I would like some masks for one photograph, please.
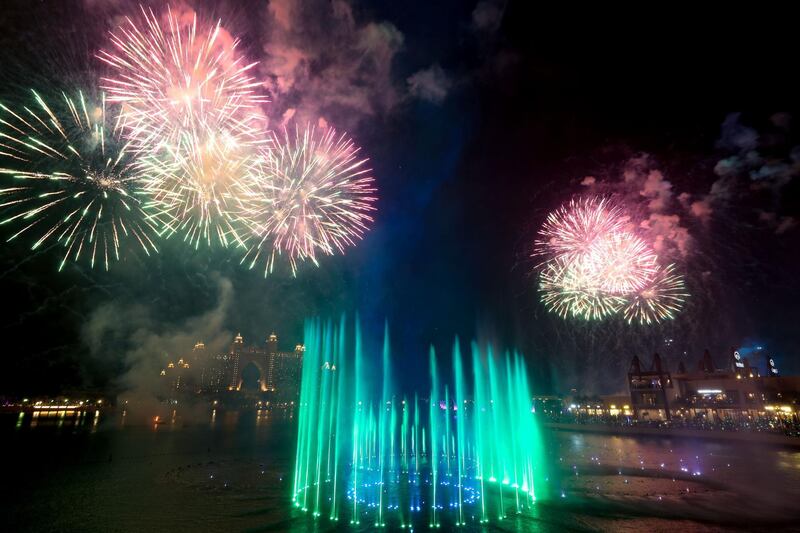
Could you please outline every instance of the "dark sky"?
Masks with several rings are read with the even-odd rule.
[[[0,247],[4,356],[0,366],[0,394],[122,387],[137,347],[165,339],[164,351],[175,350],[174,339],[203,335],[221,338],[239,331],[254,342],[277,330],[286,348],[301,340],[303,317],[358,312],[375,344],[385,319],[390,322],[395,356],[407,369],[422,368],[429,342],[444,350],[457,334],[523,350],[541,390],[563,391],[573,386],[598,393],[619,391],[629,357],[660,351],[674,364],[679,358],[693,363],[707,346],[721,362],[728,347],[764,343],[785,372],[800,372],[797,261],[798,232],[797,125],[796,41],[789,12],[703,13],[692,10],[639,11],[573,8],[559,13],[530,7],[531,2],[298,2],[291,30],[278,31],[266,2],[193,2],[197,13],[221,17],[254,59],[262,61],[265,79],[280,70],[272,59],[291,45],[305,50],[308,77],[273,99],[271,118],[296,105],[299,116],[323,118],[348,131],[370,157],[380,196],[375,224],[362,243],[343,256],[322,258],[320,268],[305,265],[294,279],[285,269],[268,278],[240,269],[237,256],[223,249],[197,253],[171,240],[154,259],[131,254],[109,273],[72,265],[57,275],[55,249],[32,255],[23,242]],[[621,193],[625,168],[644,154],[672,191],[668,211],[688,233],[690,245],[674,258],[685,273],[692,297],[678,320],[646,329],[613,322],[589,324],[554,318],[538,303],[529,251],[537,229],[548,212],[586,189],[583,178],[595,176],[600,192]],[[137,10],[135,2],[4,2],[0,10],[3,101],[14,101],[28,87],[68,88],[94,80],[100,67],[94,56],[119,14]],[[336,104],[341,93],[361,95],[365,105],[350,109]],[[719,161],[736,161],[738,174],[720,182]],[[692,216],[691,202],[714,201],[709,217]],[[646,197],[633,193],[630,210],[647,219]],[[408,81],[425,71],[435,74],[423,85]],[[361,46],[368,35],[390,51]],[[335,16],[336,6],[349,5],[350,19]],[[221,326],[212,331],[197,324],[218,318]],[[717,200],[715,182],[733,192]],[[744,163],[751,151],[760,155],[757,162]]]

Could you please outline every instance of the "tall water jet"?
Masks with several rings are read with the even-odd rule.
[[[458,512],[459,520],[455,525],[464,525],[463,508],[463,480],[466,474],[465,461],[465,451],[466,439],[465,432],[466,420],[465,416],[466,410],[466,405],[463,368],[459,343],[458,338],[455,339],[453,350],[453,372],[455,383],[456,398],[454,409],[456,416],[456,434],[457,438],[456,447],[457,474],[458,502]]]
[[[473,342],[472,345],[474,386],[473,391],[475,406],[473,418],[476,456],[476,477],[480,481],[481,493],[485,493],[485,484],[484,480],[485,474],[485,458],[491,458],[485,447],[486,435],[491,434],[491,429],[486,422],[491,413],[491,406],[487,400],[486,389],[483,375],[481,353],[477,343]],[[481,523],[488,522],[485,498],[481,498]]]
[[[388,323],[384,329],[380,357],[367,357],[358,321],[351,336],[344,317],[338,323],[309,320],[305,327],[305,352],[298,419],[298,432],[292,497],[295,507],[316,517],[326,516],[332,521],[347,519],[355,526],[368,519],[375,527],[412,528],[427,524],[432,528],[484,523],[494,516],[505,518],[508,499],[517,512],[523,512],[546,495],[547,482],[541,436],[532,407],[532,396],[523,359],[517,352],[508,352],[498,361],[490,346],[469,345],[471,356],[464,357],[457,339],[451,354],[452,372],[441,374],[434,348],[429,349],[430,389],[403,395],[394,380]]]
[[[431,384],[431,394],[429,404],[429,419],[430,429],[429,433],[431,440],[429,462],[431,472],[432,484],[432,498],[430,527],[439,527],[436,514],[437,508],[437,497],[438,477],[440,453],[439,450],[439,433],[441,429],[438,423],[439,413],[439,391],[437,365],[434,346],[430,346],[429,351],[430,372]]]
[[[384,527],[383,517],[384,495],[385,464],[384,463],[385,457],[387,425],[387,411],[391,406],[390,355],[388,321],[385,325],[382,363],[383,377],[379,421],[379,466],[378,497],[379,502],[378,509],[378,520],[375,525],[377,526]]]
[[[364,429],[363,410],[362,382],[360,373],[362,368],[361,354],[362,350],[360,322],[356,319],[355,332],[354,369],[353,368],[354,384],[353,415],[352,454],[351,470],[352,474],[352,488],[353,511],[351,523],[359,524],[358,515],[358,468],[363,466],[361,441],[362,437],[360,432]],[[344,342],[344,322],[342,325],[342,342]],[[304,375],[306,365],[304,360]],[[343,392],[346,386],[342,386]]]

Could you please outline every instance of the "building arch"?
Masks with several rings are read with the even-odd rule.
[[[244,351],[238,353],[237,361],[233,387],[237,390],[241,390],[243,382],[243,371],[251,363],[256,367],[259,373],[259,390],[263,392],[268,391],[266,355],[262,352],[252,351]]]

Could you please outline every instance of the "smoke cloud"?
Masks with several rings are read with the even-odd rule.
[[[428,68],[419,71],[415,73],[407,79],[411,95],[415,96],[421,99],[435,103],[441,103],[446,97],[453,84],[445,72],[437,63]]]
[[[667,179],[664,173],[649,154],[640,154],[626,160],[618,174],[613,173],[609,179],[599,180],[593,176],[586,176],[579,183],[593,193],[600,194],[608,194],[619,197],[632,214],[631,222],[637,226],[639,233],[644,233],[655,249],[661,255],[685,257],[691,252],[692,239],[684,218],[689,197],[687,193],[682,193],[675,197],[673,183]]]
[[[213,308],[175,323],[162,320],[156,310],[140,304],[122,305],[112,302],[99,306],[89,317],[82,331],[82,338],[94,358],[121,358],[124,364],[124,371],[118,384],[125,392],[126,397],[146,406],[157,406],[160,387],[159,375],[167,360],[175,361],[184,355],[199,341],[204,342],[208,353],[220,353],[231,343],[232,333],[225,329],[226,319],[234,299],[233,285],[229,279],[215,275],[214,279],[217,284],[217,301]]]
[[[498,30],[502,21],[505,2],[497,1],[483,0],[478,2],[472,13],[472,27],[475,31],[480,32],[492,33]]]
[[[719,210],[739,209],[740,213],[755,212],[754,221],[764,225],[778,235],[786,233],[795,226],[795,217],[772,211],[780,206],[781,193],[800,173],[800,147],[789,145],[788,135],[791,125],[791,116],[787,113],[777,113],[772,115],[763,133],[742,123],[742,116],[739,112],[727,115],[721,126],[720,137],[716,144],[725,155],[714,164],[713,171],[716,178],[711,185],[709,192],[690,205],[690,212],[705,222]],[[759,197],[761,192],[766,192],[768,205],[764,207],[764,198]]]
[[[759,137],[757,131],[740,123],[741,113],[732,113],[727,116],[723,122],[721,128],[721,136],[716,145],[722,149],[745,151],[754,150],[758,145]]]
[[[392,66],[396,55],[403,48],[404,36],[392,23],[384,21],[361,21],[356,15],[351,4],[344,0],[307,0],[300,2],[289,0],[270,0],[265,25],[265,42],[261,68],[266,88],[272,97],[270,115],[284,120],[288,114],[301,121],[314,123],[323,118],[345,129],[354,129],[363,118],[390,112],[401,100],[401,91],[393,79]]]

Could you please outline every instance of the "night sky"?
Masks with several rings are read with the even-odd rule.
[[[249,342],[260,342],[274,329],[286,350],[301,340],[304,317],[359,313],[373,348],[387,319],[404,382],[417,385],[429,343],[448,351],[456,334],[463,341],[475,338],[524,351],[539,391],[618,392],[631,357],[661,352],[674,367],[680,359],[693,367],[707,347],[721,365],[728,347],[766,346],[783,373],[800,373],[798,250],[800,243],[800,151],[795,31],[788,13],[611,12],[578,8],[556,13],[529,7],[530,2],[231,2],[190,2],[201,17],[219,17],[255,62],[272,101],[265,111],[276,124],[292,109],[296,121],[324,121],[348,131],[369,157],[380,195],[373,227],[356,249],[301,267],[295,279],[286,266],[268,278],[239,266],[240,255],[229,250],[193,251],[177,240],[167,241],[156,258],[132,251],[108,273],[72,264],[57,274],[58,249],[31,253],[27,242],[0,246],[3,358],[0,364],[0,394],[54,393],[77,389],[116,391],[126,387],[133,368],[144,360],[190,349],[196,339],[221,349],[237,331]],[[650,221],[646,236],[663,244],[663,254],[682,268],[692,296],[677,319],[658,326],[631,326],[617,320],[591,323],[555,318],[539,302],[530,254],[536,232],[548,212],[581,193],[618,195],[637,219]],[[97,82],[104,69],[95,56],[121,14],[136,13],[136,2],[54,1],[4,3],[0,10],[0,100],[24,103],[27,88],[58,92]]]

